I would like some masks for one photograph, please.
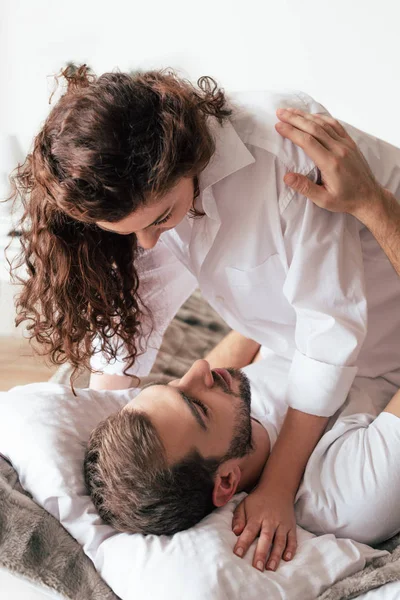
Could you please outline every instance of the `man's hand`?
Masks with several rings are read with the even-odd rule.
[[[267,495],[263,489],[256,488],[236,508],[233,516],[232,529],[239,537],[233,551],[239,556],[244,556],[252,543],[259,536],[253,559],[253,566],[261,571],[265,568],[275,571],[282,557],[286,560],[291,560],[295,554],[297,545],[296,525],[293,502],[291,498],[287,498],[277,491],[275,493],[271,490]],[[267,561],[270,550],[271,552]]]
[[[347,212],[360,219],[383,198],[385,191],[375,179],[367,162],[355,143],[338,121],[328,116],[316,114],[310,114],[297,109],[277,109],[277,115],[280,120],[275,127],[280,134],[302,148],[321,171],[322,185],[317,185],[304,176],[294,173],[288,173],[284,178],[285,184],[307,197],[319,206],[333,212]]]

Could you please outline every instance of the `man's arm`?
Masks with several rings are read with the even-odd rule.
[[[371,204],[366,207],[362,207],[359,211],[354,214],[372,233],[386,254],[399,276],[400,274],[400,206],[393,194],[389,191],[382,188],[381,194],[377,195]]]
[[[309,155],[321,172],[321,185],[317,185],[302,175],[291,173],[286,175],[284,180],[287,185],[308,198],[321,207],[333,212],[346,212],[353,215],[369,229],[387,255],[396,271],[400,276],[400,206],[394,195],[378,183],[362,153],[341,124],[333,118],[323,115],[306,113],[297,109],[279,109],[276,114],[281,121],[275,126],[278,132],[299,146]]]

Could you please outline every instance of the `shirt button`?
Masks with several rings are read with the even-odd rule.
[[[217,302],[221,304],[224,304],[225,301],[223,296],[217,295],[216,298]]]

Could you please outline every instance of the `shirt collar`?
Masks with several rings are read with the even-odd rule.
[[[222,126],[219,123],[215,117],[209,117],[207,124],[209,130],[215,141],[215,151],[208,164],[204,170],[199,174],[199,189],[201,193],[208,188],[229,175],[250,164],[255,162],[255,158],[246,147],[230,121],[226,120]]]

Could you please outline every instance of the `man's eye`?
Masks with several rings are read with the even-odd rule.
[[[168,221],[171,217],[171,214],[173,213],[169,213],[168,215],[161,220],[156,222],[156,223],[153,224],[155,225],[160,225]]]
[[[197,400],[193,400],[193,402],[199,406],[201,406],[200,407],[205,415],[207,416],[208,412],[208,409],[201,401]]]

